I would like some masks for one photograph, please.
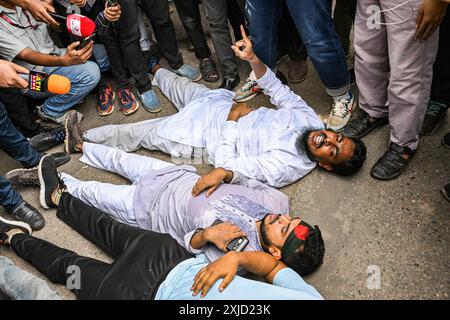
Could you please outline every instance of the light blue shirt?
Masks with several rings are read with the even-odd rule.
[[[222,279],[218,280],[203,299],[210,300],[319,300],[323,299],[319,292],[313,287],[305,282],[296,272],[289,268],[284,268],[276,274],[273,285],[259,281],[251,280],[239,276],[235,276],[233,280],[226,289],[221,293],[218,289]],[[177,265],[168,275],[165,280],[160,286],[155,296],[155,300],[200,300],[200,294],[193,296],[191,289],[194,282],[194,277],[203,267],[207,265],[207,260],[205,256],[201,254],[196,257],[184,261]]]
[[[257,80],[258,85],[264,89],[264,93],[271,97],[271,101],[278,109],[261,107],[240,118],[238,122],[226,121],[228,114],[233,103],[234,93],[226,90],[212,90],[187,105],[178,113],[167,118],[158,129],[157,133],[160,137],[180,143],[196,147],[206,147],[208,154],[208,161],[215,166],[237,171],[249,177],[263,182],[274,187],[282,187],[298,180],[315,168],[316,162],[311,160],[303,150],[297,150],[296,145],[297,138],[303,135],[306,131],[323,129],[324,125],[313,109],[287,86],[283,84],[268,67],[265,75]]]

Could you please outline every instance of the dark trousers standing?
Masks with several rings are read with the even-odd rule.
[[[138,9],[137,0],[121,0],[122,15],[118,21],[112,24],[108,30],[100,35],[100,39],[106,47],[111,67],[111,71],[120,88],[128,87],[128,72],[135,81],[135,85],[140,93],[146,92],[152,88],[147,69],[147,63],[141,50],[140,41],[140,33],[137,21],[138,13]]]
[[[170,18],[168,1],[160,0],[144,0],[142,3],[142,7],[145,13],[150,20],[156,39],[160,47],[162,53],[167,60],[171,68],[178,69],[182,66],[183,60],[179,50],[174,27]],[[137,7],[137,0],[133,0]],[[124,10],[122,6],[122,13]]]
[[[450,106],[450,60],[449,62],[450,54],[450,11],[448,8],[446,15],[440,27],[439,36],[439,45],[435,62],[433,66],[433,76],[430,99]]]
[[[31,101],[27,100],[26,96],[22,94],[20,90],[15,88],[0,88],[0,101],[2,101],[12,122],[16,127],[23,135],[27,137],[31,137],[35,135],[40,133],[42,128],[40,124],[35,121],[36,117],[33,111],[36,101]],[[29,106],[29,102],[34,105]]]
[[[298,32],[295,25],[288,8],[284,2],[283,7],[283,13],[278,25],[278,60],[287,54],[291,60],[306,60],[308,56],[306,49]]]
[[[228,19],[232,27],[235,39],[237,41],[242,39],[240,28],[240,24],[246,27],[245,18],[245,0],[243,4],[242,1],[236,0],[228,0],[227,3],[227,9]],[[246,29],[246,33],[248,34],[248,32]]]
[[[79,270],[80,282],[77,287],[71,289],[78,299],[109,299],[132,300],[148,300],[153,298],[160,284],[168,273],[179,263],[192,257],[189,253],[174,240],[170,235],[157,233],[129,226],[118,222],[109,217],[106,213],[87,205],[66,192],[62,197],[57,212],[57,216],[87,239],[91,241],[115,259],[114,263],[110,264],[86,257],[80,256],[73,252],[56,246],[46,241],[24,234],[17,235],[12,238],[11,247],[19,256],[30,263],[53,282],[61,284],[76,284],[71,281],[73,273]]]
[[[42,155],[33,148],[28,141],[14,126],[9,118],[4,106],[0,101],[0,148],[7,154],[19,162],[25,167],[32,167],[38,164]],[[21,204],[23,200],[19,193],[12,189],[10,182],[0,175],[0,203],[6,210],[11,211]]]
[[[356,0],[337,0],[333,16],[334,24],[337,34],[338,34],[345,53],[348,55],[350,51],[350,33],[355,19],[356,11]]]
[[[211,52],[208,45],[204,32],[201,21],[201,17],[199,7],[198,0],[174,0],[175,5],[177,9],[178,14],[182,23],[184,27],[189,40],[192,43],[196,57],[200,60],[211,56]]]
[[[231,48],[232,42],[231,36],[228,24],[228,9],[226,0],[203,0],[202,2],[208,22],[211,35],[215,50],[223,70],[224,77],[234,77],[238,76],[237,64],[235,54]]]

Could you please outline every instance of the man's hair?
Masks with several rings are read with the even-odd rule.
[[[283,259],[283,262],[289,267],[302,276],[308,275],[313,272],[322,264],[325,252],[325,246],[321,234],[320,228],[316,225],[314,227],[314,231],[309,234],[304,244],[294,253],[290,255]]]
[[[340,175],[347,176],[353,174],[359,170],[366,159],[367,149],[363,141],[355,138],[351,138],[355,145],[353,156],[348,160],[342,163],[338,164],[331,164],[333,172]]]

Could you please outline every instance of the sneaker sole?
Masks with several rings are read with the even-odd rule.
[[[33,234],[32,233],[32,230],[30,226],[27,224],[23,222],[10,220],[5,219],[0,216],[0,221],[6,224],[13,225],[19,227],[20,229],[24,229],[27,230],[29,235]]]
[[[42,175],[42,168],[41,170],[43,160],[47,157],[52,155],[47,155],[43,157],[42,157],[39,163],[38,168],[38,175],[40,183],[40,193],[39,198],[41,206],[46,209],[50,209],[45,200],[45,193],[46,195],[45,184],[44,179]]]
[[[16,184],[31,186],[36,186],[39,184],[26,184],[15,182],[14,183],[12,179],[11,181],[9,177],[8,179],[8,175],[12,175],[16,173],[17,172],[22,172],[27,171],[25,172],[31,171],[29,172],[36,170],[36,168],[25,169],[21,168],[19,169],[15,169],[11,171],[8,172],[5,176],[5,178],[9,180],[12,184]]]
[[[253,93],[250,95],[240,99],[239,100],[237,99],[233,100],[236,102],[246,102],[251,100],[256,97],[259,93],[262,93],[260,92],[256,93]]]
[[[68,148],[68,136],[67,123],[69,119],[69,117],[67,117],[64,124],[65,130],[64,146],[64,150],[67,154],[71,154],[75,152],[70,152]],[[78,120],[78,116],[77,114],[77,118]]]

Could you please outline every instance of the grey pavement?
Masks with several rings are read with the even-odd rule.
[[[431,136],[422,138],[418,152],[412,161],[406,173],[394,180],[385,182],[378,181],[370,177],[370,168],[386,149],[389,141],[389,130],[387,126],[377,129],[364,139],[368,147],[368,158],[362,170],[352,177],[342,177],[317,169],[298,182],[282,189],[290,198],[292,215],[300,216],[310,223],[320,225],[326,245],[326,253],[324,263],[320,269],[305,279],[328,299],[448,299],[450,292],[450,205],[438,191],[450,180],[450,151],[441,145],[441,138],[450,128],[450,114],[449,112],[438,130]],[[39,204],[39,188],[22,187],[18,189],[26,200],[43,212],[47,222],[46,227],[34,235],[81,254],[108,262],[110,258],[98,248],[56,218],[54,210],[45,211]],[[159,114],[150,114],[142,108],[127,118],[118,109],[109,117],[99,117],[96,112],[96,97],[92,93],[78,110],[84,114],[82,128],[87,129],[107,124],[128,123],[176,113],[175,107],[156,89],[164,108]],[[332,101],[327,95],[311,63],[307,80],[301,84],[291,85],[292,90],[303,97],[319,114],[327,114]],[[80,179],[122,184],[128,183],[118,176],[89,167],[78,161],[80,155],[73,155],[72,160],[60,169]],[[185,62],[195,66],[198,62],[193,53],[186,50],[188,41],[175,12],[173,18]],[[46,280],[44,276],[9,250],[1,247],[0,254],[10,258],[19,266]],[[1,151],[0,156],[1,165],[0,175],[20,166]],[[255,106],[270,106],[269,98],[260,95],[248,104]],[[141,150],[137,153],[170,161],[170,157],[159,152]],[[62,286],[48,283],[68,299],[74,299],[73,294]],[[243,82],[251,69],[246,63],[240,62],[240,75]],[[210,164],[197,165],[200,172],[204,173],[211,169]],[[62,145],[49,150],[53,152],[64,150]],[[220,81],[207,86],[219,87]],[[0,215],[6,216],[4,210],[0,208]]]

